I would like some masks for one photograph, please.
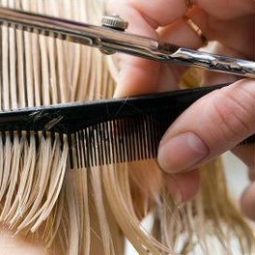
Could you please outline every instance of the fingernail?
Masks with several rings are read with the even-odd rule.
[[[209,154],[209,150],[207,146],[198,136],[193,133],[189,132],[190,133],[185,133],[172,138],[166,141],[164,137],[164,142],[160,144],[159,148],[158,157],[158,161],[161,168],[167,172],[172,173],[190,169],[202,160]]]

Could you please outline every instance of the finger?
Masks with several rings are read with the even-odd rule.
[[[221,50],[221,54],[236,56],[243,58],[250,58],[255,57],[254,47],[255,39],[255,19],[253,15],[237,18],[233,20],[221,20],[208,16],[208,14],[200,9],[196,8],[189,12],[189,16],[194,23],[197,24],[202,31],[204,36],[206,37],[208,41],[217,41],[221,43],[224,47],[224,51]],[[188,44],[190,48],[194,47],[192,44],[193,41],[197,47],[197,42],[199,39],[201,44],[201,38],[188,26],[187,22],[183,19],[178,19],[166,28],[162,34],[161,39],[165,41],[170,41],[175,44],[184,47]],[[186,45],[182,45],[182,37],[176,37],[174,31],[179,31],[180,34],[187,34],[186,41],[185,39]],[[177,25],[178,29],[175,29]]]
[[[252,168],[250,168],[248,172],[248,176],[250,180],[250,181],[254,182],[255,180],[255,171],[254,167]]]
[[[134,95],[169,90],[169,83],[171,83],[171,88],[175,88],[184,69],[180,72],[168,67],[164,64],[160,64],[155,62],[129,56],[121,55],[119,59],[120,71],[118,78],[118,84],[115,96],[121,96]],[[109,5],[109,11],[117,13],[130,22],[129,31],[133,33],[157,38],[158,36],[154,29],[158,26],[151,16],[145,15],[131,5],[128,1],[121,0],[117,6],[116,1],[112,0]],[[163,38],[168,39],[168,41],[185,47],[194,48],[199,48],[201,44],[200,38],[187,25],[184,21],[179,19],[179,21],[174,22],[163,32]],[[202,30],[209,39],[214,30],[212,32],[208,31],[207,27],[213,27],[213,21],[207,22],[208,19],[204,12],[196,10],[191,12],[192,19],[201,26]],[[243,29],[236,29],[236,24],[227,24],[227,27],[220,23],[220,26],[233,31],[233,33],[239,41],[245,37],[240,37],[236,36],[236,31],[243,31]],[[176,16],[172,16],[170,11],[168,22],[169,21],[176,19]],[[234,46],[240,44],[235,40],[230,40]],[[251,49],[247,44],[243,49]],[[222,30],[220,34],[227,34]],[[178,5],[181,11],[183,8]],[[153,3],[155,2],[150,2],[149,6]],[[158,10],[154,10],[154,14]]]
[[[207,26],[205,26],[205,32],[204,32],[209,40],[217,40],[223,45],[234,53],[234,55],[238,55],[243,58],[248,58],[250,59],[255,57],[254,53],[255,33],[255,15],[250,15],[248,16],[242,17],[231,20],[224,20],[224,21],[212,18],[208,18],[207,22]]]
[[[196,4],[203,9],[197,7],[192,9],[188,14],[196,24],[198,24],[201,29],[208,40],[218,40],[229,47],[245,53],[249,58],[254,52],[254,44],[255,22],[254,16],[255,10],[255,1],[251,0],[246,0],[242,1],[236,0],[233,1],[223,0],[210,1],[206,0],[196,0]],[[161,2],[162,1],[154,0],[150,1],[150,5],[146,0],[133,0],[131,2],[134,7],[144,18],[144,19],[152,21],[151,24],[154,24],[154,28],[158,26],[165,26],[170,24],[176,20],[182,18],[185,14],[187,10],[185,7],[184,0],[169,0]]]
[[[195,0],[196,4],[203,9],[209,14],[220,19],[231,19],[236,17],[243,16],[249,14],[255,13],[255,2],[252,0],[241,0],[243,1],[237,0],[230,0],[232,1],[226,0],[213,0],[215,1],[207,0]]]
[[[129,0],[128,3],[140,12],[149,20],[153,21],[155,26],[163,26],[167,25],[176,19],[182,17],[187,11],[187,7],[184,0],[153,0],[149,1],[145,0]],[[255,2],[252,0],[230,0],[213,0],[215,1],[207,0],[195,0],[195,4],[201,8],[209,14],[220,19],[228,19],[255,13]]]
[[[253,220],[255,220],[255,182],[253,182],[245,191],[242,196],[240,201],[242,210],[246,216]]]
[[[250,23],[254,21],[254,29],[255,27],[255,20],[248,17],[243,18],[233,21],[226,21],[219,23],[218,20],[209,19],[207,14],[199,9],[196,8],[189,12],[189,16],[195,24],[201,24],[200,27],[206,37],[211,40],[218,39],[225,45],[219,43],[209,44],[208,47],[201,49],[204,51],[212,52],[216,54],[230,56],[240,58],[251,58],[254,53],[252,45],[253,42],[251,37],[252,33],[249,34],[250,29],[242,29],[252,27]],[[184,19],[178,19],[170,25],[159,30],[160,38],[164,41],[170,41],[174,44],[184,47],[183,42],[183,38],[185,38],[185,44],[190,48],[198,48],[203,46],[201,38],[191,28]],[[227,83],[232,83],[238,79],[236,76],[227,74],[205,71],[203,71],[203,79],[200,84],[211,85]],[[163,78],[163,83],[168,84],[167,80]],[[161,75],[161,77],[168,77]],[[183,69],[184,72],[186,69]]]
[[[119,65],[120,73],[118,74],[117,87],[117,91],[115,92],[115,96],[118,97],[131,95],[135,95],[147,90],[148,93],[156,91],[156,82],[158,78],[160,70],[160,65],[156,62],[143,59],[120,54],[119,57]],[[108,1],[108,7],[107,5],[108,12],[112,13],[116,13],[129,22],[129,26],[127,31],[132,33],[150,37],[156,39],[157,39],[157,34],[153,27],[147,22],[137,10],[127,4],[126,5],[126,1],[120,0],[117,5],[115,0],[111,1]]]
[[[177,88],[177,84],[179,83],[181,75],[185,69],[178,67],[173,67],[166,64],[161,64],[154,62],[121,54],[118,58],[118,63],[120,71],[117,82],[118,84],[114,97],[118,97],[130,95],[134,95],[168,90]],[[156,33],[154,24],[146,18],[139,12],[133,8],[129,6],[119,9],[114,4],[109,5],[109,10],[119,14],[125,19],[130,21],[130,25],[128,31],[137,34],[157,38],[158,34]],[[178,44],[184,47],[194,48],[198,48],[202,46],[202,41],[187,25],[184,21],[174,23],[171,27],[160,32],[167,37],[170,33],[172,37],[167,40],[171,43]]]
[[[194,171],[186,173],[175,174],[169,175],[171,174],[167,174],[165,177],[167,188],[169,192],[173,197],[174,198],[176,203],[179,204],[186,201],[191,200],[197,193],[199,189],[200,179],[200,175],[198,170],[194,170]]]
[[[198,34],[194,32],[184,19],[178,19],[170,25],[163,28],[157,30],[161,40],[169,42],[173,44],[178,45],[181,47],[187,47],[193,49],[197,49],[204,46],[204,42]],[[180,79],[184,73],[187,69],[187,67],[167,63],[165,64],[161,64],[161,68],[159,78],[157,81],[157,87],[159,92],[165,91],[169,91],[171,89],[177,89],[180,83]],[[197,20],[203,21],[205,15],[201,12],[193,11],[191,16],[195,16]]]
[[[252,80],[240,80],[232,85],[213,92],[194,103],[188,110],[184,112],[168,130],[162,140],[159,147],[158,159],[159,163],[164,170],[168,172],[177,172],[196,168],[196,167],[228,150],[233,148],[243,140],[251,135],[255,132],[255,82]]]
[[[173,22],[169,25],[162,28],[158,30],[159,32],[160,39],[163,41],[170,42],[181,47],[187,47],[195,49],[199,48],[205,45],[204,44],[204,43],[200,37],[190,26],[186,20],[187,19],[181,18]],[[189,16],[192,20],[194,22],[199,25],[200,29],[202,30],[206,37],[207,37],[207,25],[206,27],[205,22],[207,19],[207,14],[199,9],[195,9],[189,12]]]

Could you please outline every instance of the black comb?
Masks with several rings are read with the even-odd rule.
[[[78,103],[59,105],[54,105],[47,107],[26,108],[13,111],[5,111],[0,113],[0,130],[2,134],[8,133],[26,131],[35,133],[42,132],[58,133],[62,135],[67,135],[71,152],[80,151],[76,154],[77,162],[76,167],[89,167],[101,165],[151,159],[157,157],[157,149],[161,138],[166,130],[181,113],[197,100],[203,96],[217,89],[227,86],[227,84],[216,86],[182,90],[158,94],[120,99],[102,100],[89,102],[82,104]],[[255,141],[254,136],[244,141],[243,143],[250,143]],[[72,163],[72,153],[70,153]]]

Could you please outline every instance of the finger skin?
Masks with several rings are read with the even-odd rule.
[[[224,152],[233,148],[246,138],[255,133],[255,81],[244,79],[222,89],[213,92],[199,100],[194,104],[176,120],[166,133],[160,144],[158,158],[159,163],[164,170],[168,172],[175,172],[186,171],[196,167],[219,155]],[[186,134],[193,136],[191,140]],[[179,156],[175,157],[173,151]],[[178,140],[178,136],[184,139]],[[195,160],[191,160],[192,156]],[[182,161],[178,160],[182,157]]]
[[[253,220],[255,220],[255,182],[253,182],[244,192],[241,198],[240,205],[241,203],[241,208],[244,214],[248,217]]]
[[[129,22],[129,27],[127,31],[132,33],[151,37],[157,39],[164,39],[171,43],[185,47],[197,49],[203,45],[199,38],[187,25],[181,18],[188,11],[184,1],[176,0],[117,0],[110,0],[108,3],[108,12],[114,13],[118,14]],[[197,7],[189,13],[194,21],[199,25],[206,36],[210,40],[219,39],[230,47],[237,48],[236,50],[248,49],[252,48],[247,44],[248,39],[246,35],[246,31],[250,31],[253,26],[252,20],[247,22],[241,21],[226,20],[231,18],[244,16],[255,12],[255,5],[254,1],[248,0],[239,1],[239,0],[226,1],[218,0],[213,1],[199,0],[196,2],[200,9]],[[120,71],[117,82],[118,86],[114,97],[121,97],[176,89],[184,70],[176,72],[179,69],[175,67],[168,68],[166,65],[138,58],[122,55],[120,57]],[[159,26],[164,26],[170,25],[162,34],[158,34],[156,30]],[[225,16],[226,6],[228,11]],[[208,13],[212,15],[208,19]],[[225,19],[224,23],[221,19]],[[243,55],[247,55],[245,51]],[[244,27],[248,29],[241,29]]]
[[[119,66],[120,72],[118,76],[117,85],[118,85],[115,93],[115,97],[119,97],[136,95],[148,93],[167,91],[178,88],[177,86],[180,80],[181,75],[185,69],[156,62],[121,54],[118,56],[119,62]],[[145,36],[148,36],[152,38],[159,39],[159,35],[155,30],[158,25],[147,16],[143,16],[143,14],[134,7],[129,4],[128,1],[120,0],[116,6],[116,1],[110,1],[108,5],[108,12],[117,13],[123,18],[129,22],[128,32]],[[181,21],[174,24],[173,25],[167,34],[171,33],[171,37],[168,41],[171,43],[181,45],[181,46],[196,49],[202,46],[202,43],[194,32],[189,28],[185,22]],[[167,36],[165,32],[163,34]]]
[[[145,16],[154,21],[154,24],[157,24],[159,26],[164,26],[170,23],[176,19],[182,17],[187,11],[187,7],[184,0],[130,0],[125,1],[128,3],[140,12]],[[255,13],[255,4],[253,0],[216,0],[213,1],[209,0],[196,0],[195,3],[210,15],[216,17],[220,19],[230,19],[250,14]]]
[[[115,93],[115,97],[129,96],[138,94],[145,90],[148,90],[148,93],[157,91],[156,86],[158,78],[160,71],[160,65],[156,62],[151,61],[140,58],[133,57],[122,54],[120,54],[119,59],[119,64],[120,72],[118,76],[117,85],[118,83],[117,90]],[[114,13],[119,15],[125,20],[129,21],[129,26],[126,32],[132,32],[132,33],[150,37],[156,39],[158,35],[152,26],[142,16],[136,9],[129,5],[127,1],[123,0],[112,0],[107,2],[107,9],[109,13]]]
[[[195,197],[199,189],[200,183],[200,174],[198,170],[197,169],[188,173],[172,174],[173,175],[166,174],[165,176],[166,186],[170,194],[172,194],[174,199],[175,199],[176,204],[179,205],[184,202],[190,200]]]
[[[198,38],[182,20],[183,15],[188,11],[183,0],[110,0],[108,7],[108,12],[118,14],[130,22],[128,32],[148,36],[157,39],[162,39],[181,46],[196,49],[202,46]],[[254,23],[252,17],[249,21],[249,15],[255,13],[255,1],[251,0],[196,0],[196,6],[189,13],[191,17],[201,28],[203,32],[209,40],[218,40],[227,47],[235,50],[240,57],[246,56],[252,58],[254,53],[253,49],[254,41]],[[120,72],[118,82],[116,97],[127,96],[176,89],[182,72],[175,67],[167,67],[161,64],[129,56],[120,55]],[[211,158],[236,144],[237,140],[239,140],[250,132],[246,126],[240,125],[240,121],[234,113],[228,117],[228,107],[223,107],[222,114],[219,119],[223,127],[221,131],[216,131],[218,127],[215,125],[210,126],[214,120],[200,114],[207,111],[214,117],[213,110],[206,102],[206,97],[194,110],[191,115],[193,120],[186,121],[186,132],[192,131],[194,123],[198,120],[207,121],[204,129],[208,128],[208,141],[205,141],[204,148],[207,148],[206,155],[202,160],[193,161],[188,156],[188,150],[180,149],[180,154],[175,147],[173,155],[168,157],[168,162],[172,161],[171,172],[193,168],[186,163],[180,169],[180,162],[182,162],[183,152],[187,153],[185,157],[190,162],[196,165]],[[188,194],[192,194],[197,190],[198,184],[198,178],[194,177],[192,172],[188,173],[181,172],[178,176],[178,185],[185,200],[193,196]],[[169,183],[169,191],[174,195],[178,190],[170,178]],[[208,102],[219,101],[224,105],[222,97],[219,95],[215,97],[220,99],[210,99]],[[232,129],[228,126],[236,125],[242,130],[239,136],[238,130]],[[179,153],[179,162],[174,162],[178,157],[173,158],[176,153]],[[168,26],[162,30],[155,30],[160,26]],[[226,122],[230,119],[231,121],[229,125]],[[167,169],[167,165],[162,167]],[[224,143],[227,138],[228,142]],[[250,45],[246,43],[250,41]],[[187,115],[184,119],[188,119]]]

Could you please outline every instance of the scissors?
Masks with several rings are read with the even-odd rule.
[[[94,25],[43,15],[2,7],[0,7],[0,21],[5,25],[19,29],[26,30],[31,32],[36,31],[49,36],[59,36],[65,40],[75,42],[100,49],[104,54],[113,54],[117,52],[123,53],[156,61],[167,63],[174,63],[182,65],[199,67],[207,70],[231,74],[251,78],[255,78],[255,61],[239,59],[231,57],[213,54],[181,47],[165,42],[146,37],[125,32],[129,24],[120,17],[116,15],[107,16],[103,17],[101,26]]]

